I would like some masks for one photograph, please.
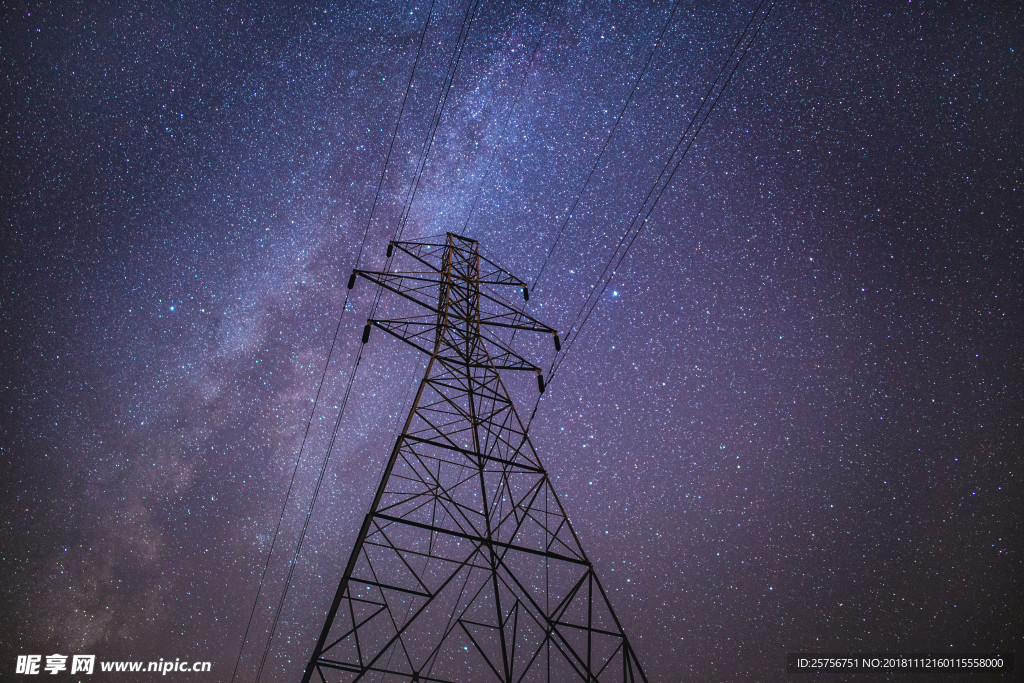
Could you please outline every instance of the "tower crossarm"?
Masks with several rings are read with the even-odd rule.
[[[436,304],[438,290],[445,280],[443,274],[424,273],[396,273],[358,269],[353,274],[364,278],[436,314],[440,312]],[[493,305],[493,310],[482,311],[478,323],[482,325],[498,326],[510,329],[555,334],[555,330],[522,310],[484,290],[480,290],[479,296]],[[476,284],[487,284],[481,281]]]
[[[429,258],[436,255],[448,245],[418,241],[391,241],[389,245],[389,256],[396,249],[404,252],[418,261],[425,266],[440,271],[440,270]],[[480,253],[478,249],[478,259],[482,264],[486,264],[487,268],[481,271],[479,277],[480,284],[489,285],[505,285],[526,288],[526,283],[492,260]]]

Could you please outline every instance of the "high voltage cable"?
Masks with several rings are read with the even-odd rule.
[[[269,637],[257,673],[256,680],[260,680],[272,644],[301,549],[338,432],[362,355],[365,346],[361,345],[356,356],[344,397],[340,407],[331,438],[320,469],[295,552],[291,560],[283,591],[277,606]],[[396,230],[395,240],[400,237],[408,218],[443,111],[453,84],[455,75],[471,25],[481,0],[471,0],[469,4],[449,66],[449,72],[438,99],[425,142],[419,168],[411,187],[404,214]],[[358,253],[361,258],[373,213],[383,181],[383,175],[394,144],[401,118],[401,113],[393,136],[375,198]],[[432,0],[419,45],[417,55],[400,111],[404,111],[405,102],[412,85],[415,68],[430,20],[434,4]],[[375,311],[380,299],[379,290],[370,310]]]
[[[707,120],[766,21],[775,4],[775,0],[770,0],[764,13],[765,0],[761,0],[746,25],[697,108],[666,161],[664,166],[627,227],[602,271],[566,333],[566,342],[549,367],[547,383],[549,385],[589,318],[635,240],[649,220],[658,202],[671,183],[675,173]],[[527,424],[528,428],[537,412],[540,398],[539,396]],[[728,69],[728,76],[715,94],[715,86]],[[682,153],[673,166],[672,160],[686,141]],[[758,15],[762,18],[751,34],[750,29]],[[653,194],[654,200],[644,214],[644,208]],[[624,242],[627,247],[616,260]],[[610,267],[612,273],[604,280]],[[688,134],[692,129],[693,133],[687,141]],[[734,61],[738,49],[740,56]],[[643,220],[636,224],[642,215]]]
[[[407,225],[412,206],[419,188],[433,142],[448,99],[470,30],[482,0],[470,0],[462,26],[449,64],[449,68],[438,99],[428,132],[420,162],[414,181],[411,185],[408,200],[397,230],[395,240],[400,239]]]
[[[675,174],[721,97],[766,21],[775,4],[775,0],[770,0],[762,15],[765,0],[761,0],[709,89],[708,95],[703,98],[666,161],[664,167],[619,241],[610,258],[566,334],[567,342],[560,355],[555,357],[549,370],[548,383],[552,380],[582,330],[636,239],[648,222],[657,204],[671,183]],[[711,96],[718,81],[728,68],[730,63],[732,67],[718,92]],[[685,140],[686,144],[674,165],[671,163]],[[760,20],[752,33],[749,29],[760,14]],[[644,215],[644,208],[653,194],[654,199]],[[626,247],[616,261],[617,255],[624,242]],[[606,273],[609,277],[598,287]],[[738,58],[732,61],[739,48]],[[750,38],[745,40],[749,32]]]
[[[291,560],[283,591],[277,606],[267,645],[264,650],[255,680],[258,682],[262,674],[283,608],[303,541],[306,535],[312,514],[325,473],[327,465],[337,437],[342,417],[348,402],[365,345],[360,345],[339,411],[332,433],[331,439],[321,464],[314,490],[299,537],[295,553]]]
[[[524,69],[520,85],[505,115],[501,129],[498,134],[496,143],[485,171],[481,178],[472,204],[463,226],[463,234],[467,234],[469,224],[475,212],[478,202],[482,195],[483,187],[489,175],[512,114],[520,98],[524,91],[533,65],[539,52],[556,0],[552,0],[548,5],[544,21],[533,49],[532,54]]]
[[[408,97],[412,87],[415,74],[432,16],[435,0],[431,0],[427,16],[421,33],[409,79],[403,97],[394,129],[371,207],[356,260],[357,269],[360,262],[362,252],[383,185],[386,173]]]
[[[664,37],[679,6],[681,0],[676,0],[665,23],[662,28],[643,67],[639,73],[627,98],[618,113],[589,172],[574,199],[557,233],[554,241],[545,256],[541,266],[531,285],[531,289],[535,288],[543,273],[569,222],[575,211],[584,192],[587,188],[625,112],[637,91],[641,81],[646,73],[659,46]]]
[[[323,387],[325,379],[336,345],[345,311],[349,302],[349,292],[346,293],[342,307],[313,403],[304,434],[286,493],[279,518],[264,567],[261,573],[257,593],[247,623],[231,680],[235,681],[245,646],[276,544],[295,482],[298,469]],[[421,33],[409,78],[401,103],[395,126],[382,168],[380,177],[355,260],[357,269],[361,259],[376,206],[379,200],[384,180],[415,74],[422,52],[426,34],[430,24],[435,0],[432,0]],[[261,672],[270,644],[269,640],[259,667]],[[359,356],[350,374],[350,379],[354,376]],[[339,421],[344,408],[344,403],[339,413]],[[276,627],[278,612],[274,622]]]
[[[231,681],[235,680],[254,615],[262,590],[269,565],[281,528],[304,448],[310,430],[311,424],[338,337],[345,308],[343,304],[342,313],[339,317],[316,394],[299,451],[287,490],[280,515],[268,553],[267,560],[261,574],[257,593],[248,620],[234,669],[232,674]],[[346,293],[345,303],[347,306],[348,298]]]
[[[560,226],[553,243],[547,250],[539,270],[528,289],[535,289],[547,266],[578,204],[605,152],[625,112],[638,89],[639,85],[647,71],[655,54],[669,27],[681,0],[676,0],[658,36],[654,42],[650,53],[632,86],[630,93],[619,111],[586,178],[577,193],[565,217]],[[511,336],[514,341],[516,334],[516,329]]]
[[[411,183],[403,211],[391,241],[398,241],[404,232],[419,186],[451,89],[453,85],[464,47],[481,0],[470,0],[450,59],[447,72],[440,91],[422,148],[421,156],[414,179]],[[378,288],[370,310],[370,318],[374,317],[380,301],[382,290]],[[393,256],[387,256],[384,269],[389,271]]]

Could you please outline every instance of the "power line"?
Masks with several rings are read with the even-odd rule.
[[[356,260],[357,267],[361,260],[361,256],[367,236],[383,185],[385,177],[409,94],[412,88],[415,74],[432,16],[435,0],[431,0],[426,20],[421,33],[409,79],[403,97],[394,129],[371,207]]]
[[[262,675],[276,631],[301,549],[336,439],[341,422],[361,359],[364,347],[361,345],[357,353],[328,447],[321,465],[307,512],[289,568],[282,593],[275,611],[269,638],[263,652],[256,678],[257,682]],[[434,138],[449,95],[470,28],[481,0],[470,0],[449,66],[449,72],[442,86],[425,142],[420,165],[411,187],[404,214],[396,231],[396,240],[400,237],[407,221]],[[412,86],[416,66],[433,10],[433,0],[422,32],[416,58],[393,135],[375,197],[359,249],[356,267],[358,267],[375,206],[383,183],[384,175],[401,119],[408,93]],[[379,291],[370,310],[375,311],[379,301]]]
[[[771,0],[763,11],[765,0],[761,0],[711,85],[707,95],[703,98],[667,159],[664,167],[620,239],[603,271],[596,281],[566,334],[567,341],[560,355],[555,357],[549,371],[548,383],[552,380],[592,313],[636,239],[649,220],[657,204],[671,183],[675,174],[721,97],[766,21],[775,4],[775,0]],[[731,63],[732,67],[718,91],[714,93],[715,86]],[[685,141],[686,145],[673,166],[671,162]],[[750,29],[758,15],[761,19],[751,34]],[[643,209],[653,194],[654,198],[645,214]],[[616,257],[625,242],[625,248],[616,261]]]
[[[340,330],[345,308],[348,302],[348,294],[346,293],[345,301],[333,337],[308,420],[302,442],[297,456],[281,511],[264,567],[259,580],[258,589],[247,623],[232,676],[231,681],[235,680],[254,615],[262,590],[269,565],[281,528],[302,455],[309,433],[314,415]]]
[[[662,28],[643,67],[639,73],[627,98],[618,113],[587,176],[577,193],[557,233],[554,241],[545,255],[540,268],[531,285],[531,289],[534,289],[544,272],[548,263],[580,201],[584,192],[587,188],[625,112],[638,89],[639,85],[647,71],[658,48],[666,33],[677,10],[681,0],[676,0],[665,23]]]
[[[326,470],[327,465],[336,440],[343,415],[346,408],[365,345],[360,345],[339,411],[332,432],[332,436],[320,467],[313,493],[298,540],[295,553],[291,559],[283,591],[275,611],[275,615],[272,623],[270,635],[262,656],[255,680],[259,681],[266,662],[287,595],[304,539],[306,535],[312,514]]]
[[[664,166],[627,227],[602,271],[566,333],[566,340],[561,351],[557,352],[549,368],[547,383],[548,387],[575,342],[617,270],[643,228],[648,222],[658,202],[670,184],[682,161],[692,145],[764,24],[775,4],[775,0],[770,0],[766,11],[762,14],[765,0],[761,0],[719,70],[667,159]],[[675,164],[670,164],[692,129],[693,133]],[[541,397],[539,395],[526,425],[528,429],[536,415]],[[717,84],[730,65],[733,64],[728,76],[717,93],[713,92]],[[750,28],[757,16],[762,16],[755,31],[750,34]],[[644,216],[644,208],[653,194],[655,198]],[[624,242],[627,246],[619,258],[615,258]],[[732,61],[742,43],[744,44],[736,62]],[[665,183],[659,185],[671,165]],[[609,269],[613,269],[608,279],[603,280]],[[643,214],[643,219],[637,226],[637,222]],[[582,322],[576,326],[582,315]],[[593,299],[594,304],[587,309]],[[744,42],[749,33],[750,39]]]
[[[498,135],[498,141],[493,150],[486,169],[479,182],[475,196],[469,212],[463,226],[463,234],[467,233],[468,227],[483,193],[483,187],[489,175],[498,150],[502,142],[513,111],[525,89],[533,65],[540,50],[555,2],[551,1],[548,5],[544,21],[533,49],[532,54],[524,69],[520,85],[505,115],[501,129]]]
[[[291,476],[275,531],[259,581],[257,593],[246,626],[231,680],[235,680],[261,594],[277,540],[279,536],[309,433],[341,327],[342,321],[349,302],[349,294],[347,291],[315,396],[304,434]],[[431,19],[435,0],[432,0],[421,33],[409,78],[401,103],[389,146],[355,260],[356,268],[359,265],[372,220],[381,192],[384,180],[415,74]],[[271,644],[268,639],[267,651]],[[264,666],[261,660],[260,671]],[[265,649],[263,660],[267,657]]]
[[[430,151],[451,90],[454,83],[455,77],[471,27],[482,0],[470,0],[451,59],[449,63],[449,68],[442,86],[425,142],[419,166],[410,190],[404,213],[399,223],[395,236],[396,240],[400,239],[407,225],[409,217],[429,156]]]
[[[442,83],[423,145],[420,159],[414,179],[411,183],[403,211],[391,241],[398,241],[404,232],[426,165],[454,80],[464,47],[481,0],[470,0],[448,65],[445,78]],[[370,311],[370,318],[374,317],[381,298],[381,290],[377,290]],[[386,259],[384,270],[390,269],[392,260],[390,254]]]

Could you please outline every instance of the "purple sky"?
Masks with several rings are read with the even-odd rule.
[[[1024,16],[1018,3],[932,7],[930,3],[779,3],[543,399],[530,435],[651,680],[777,680],[789,651],[1022,651],[1022,360]],[[429,2],[371,4],[177,3],[16,3],[0,16],[2,83],[0,331],[0,614],[0,671],[9,676],[17,654],[91,653],[102,659],[211,659],[210,680],[230,680],[396,122]],[[667,18],[672,3],[527,3],[484,0],[472,25],[409,216],[406,237],[464,231],[524,280],[533,280]],[[561,331],[569,324],[756,4],[682,2],[527,305],[533,315]],[[365,351],[268,658],[264,680],[296,680],[307,660],[425,359],[380,333]],[[239,681],[253,679],[359,342],[373,291],[363,282],[346,312],[240,667]],[[401,214],[467,4],[437,0],[359,265],[378,269]],[[535,384],[515,395],[527,416],[536,397]],[[546,368],[553,349],[524,345]]]

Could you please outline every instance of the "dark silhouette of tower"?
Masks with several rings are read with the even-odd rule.
[[[541,392],[544,387],[540,369],[512,350],[507,338],[518,330],[551,334],[559,347],[557,334],[510,302],[501,292],[518,287],[528,299],[526,284],[480,254],[477,242],[449,232],[442,243],[391,242],[387,255],[411,263],[407,272],[354,271],[348,288],[359,275],[392,292],[411,313],[408,317],[368,321],[362,337],[365,344],[374,325],[431,356],[404,427],[392,450],[370,510],[364,521],[302,681],[496,681],[647,680],[529,439],[498,370],[535,371]]]

